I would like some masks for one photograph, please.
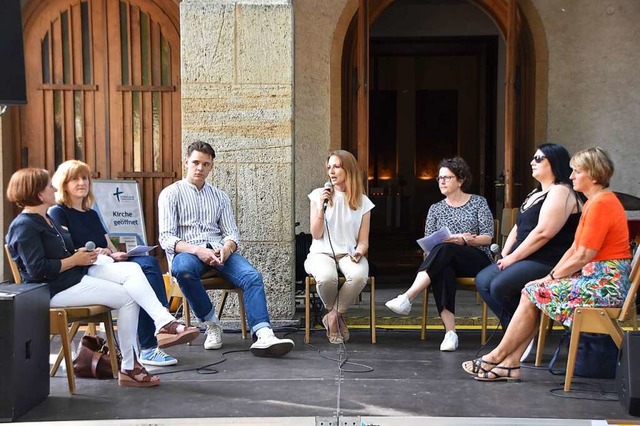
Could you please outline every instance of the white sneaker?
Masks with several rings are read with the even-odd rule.
[[[384,305],[395,313],[402,315],[408,315],[411,310],[411,303],[405,295],[401,294],[395,298],[386,302]]]
[[[222,347],[222,337],[223,329],[221,325],[217,322],[206,321],[206,329],[205,333],[206,337],[204,344],[204,348],[208,350],[219,349]]]
[[[522,356],[520,360],[520,362],[525,362],[525,361],[531,352],[532,350],[535,338],[533,338],[530,342]]]
[[[285,355],[293,349],[295,345],[291,339],[280,339],[275,336],[272,329],[267,327],[259,329],[256,333],[257,337],[256,343],[255,341],[250,347],[252,355],[260,357],[279,357]]]
[[[451,330],[446,332],[445,336],[440,346],[441,351],[451,352],[456,350],[458,346],[458,337],[455,331]]]

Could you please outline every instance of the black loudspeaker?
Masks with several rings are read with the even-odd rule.
[[[21,4],[20,0],[2,0],[0,16],[0,65],[0,105],[21,104],[26,104],[26,94],[25,69],[21,10]]]
[[[616,385],[620,402],[631,416],[640,416],[640,332],[627,332],[624,336],[619,354],[616,378]]]
[[[50,298],[47,284],[0,284],[0,421],[10,421],[14,420],[45,399],[50,393],[49,372],[49,306]]]

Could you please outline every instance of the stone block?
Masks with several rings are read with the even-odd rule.
[[[184,1],[180,5],[181,19],[181,77],[183,85],[191,82],[200,83],[204,82],[213,83],[229,83],[233,82],[234,58],[235,8],[234,4],[217,4],[204,2]]]
[[[237,29],[237,83],[244,84],[291,84],[293,77],[293,63],[292,56],[293,36],[292,13],[291,6],[286,4],[244,4],[238,4],[236,21]]]

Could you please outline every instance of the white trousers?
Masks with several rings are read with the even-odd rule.
[[[335,261],[331,256],[320,253],[310,253],[305,261],[304,265],[306,272],[314,276],[317,284],[317,291],[325,307],[330,310],[337,308],[338,312],[343,313],[347,312],[348,308],[356,299],[366,284],[369,269],[368,260],[363,256],[358,263],[353,262],[347,255],[337,255],[339,271],[345,276],[345,282],[338,292],[338,274]]]
[[[139,265],[132,262],[119,262],[105,265],[93,265],[79,283],[55,295],[50,302],[50,307],[62,307],[82,305],[101,304],[117,310],[118,336],[123,357],[122,369],[130,370],[134,368],[134,357],[138,354],[136,339],[139,311],[141,306],[154,321],[157,333],[162,327],[175,319],[158,300]]]

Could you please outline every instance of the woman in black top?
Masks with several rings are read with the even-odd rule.
[[[28,168],[13,173],[7,188],[7,199],[24,209],[10,224],[6,240],[12,258],[16,263],[24,282],[48,283],[51,296],[50,306],[55,307],[101,304],[117,310],[119,340],[123,358],[118,383],[123,386],[146,387],[159,385],[159,377],[150,375],[137,361],[136,331],[140,305],[150,314],[156,325],[156,332],[168,335],[172,345],[191,341],[199,335],[198,329],[180,324],[159,302],[139,266],[133,263],[96,264],[98,254],[96,250],[89,251],[85,248],[74,250],[69,233],[47,215],[47,210],[55,204],[55,189],[52,185],[47,170]]]
[[[571,185],[569,177],[571,173],[569,165],[570,156],[564,147],[554,144],[544,144],[539,146],[531,162],[532,176],[538,181],[538,185],[527,197],[519,209],[516,221],[501,252],[502,258],[496,263],[488,266],[478,273],[475,280],[478,291],[484,300],[500,321],[505,330],[519,303],[521,290],[527,282],[547,275],[566,251],[571,246],[580,215],[579,200]]]

